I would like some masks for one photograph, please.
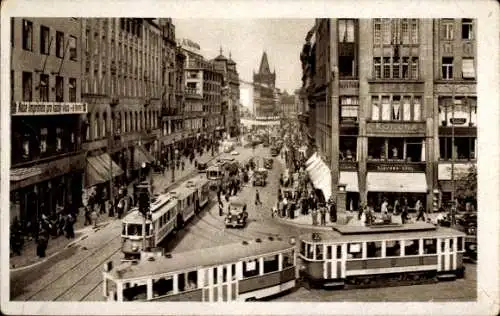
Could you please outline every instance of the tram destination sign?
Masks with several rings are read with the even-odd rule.
[[[367,162],[367,170],[375,172],[406,172],[410,173],[417,172],[425,172],[425,163],[401,163],[379,162]]]
[[[13,116],[41,115],[51,115],[74,114],[86,114],[88,111],[87,103],[75,102],[26,102],[15,102],[12,106],[11,111]]]

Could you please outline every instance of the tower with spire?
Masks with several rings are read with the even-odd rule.
[[[275,71],[271,72],[266,51],[264,51],[261,60],[258,72],[257,73],[253,72],[254,100],[254,114],[258,117],[270,117],[275,116],[277,112],[277,108],[275,100],[275,87],[276,75]]]

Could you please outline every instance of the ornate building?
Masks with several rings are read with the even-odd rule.
[[[10,71],[11,123],[10,215],[24,221],[31,221],[36,230],[36,223],[42,214],[51,215],[65,206],[73,205],[77,207],[81,204],[82,181],[85,168],[85,152],[82,147],[81,123],[87,112],[87,104],[81,102],[81,35],[80,21],[73,18],[16,18],[11,18],[11,67]]]
[[[275,72],[271,72],[270,69],[267,55],[264,51],[261,61],[258,73],[253,73],[253,82],[254,90],[253,94],[254,98],[254,115],[257,117],[274,117],[278,115],[277,98],[275,87],[276,76]]]
[[[397,199],[406,198],[411,208],[420,199],[429,212],[446,205],[451,195],[451,162],[453,156],[455,176],[475,165],[477,156],[476,77],[475,72],[477,61],[475,37],[476,25],[473,19],[318,19],[308,39],[301,56],[304,74],[303,83],[310,112],[308,118],[316,149],[331,171],[331,184],[323,190],[326,195],[337,196],[339,207],[356,208],[361,203],[366,203],[378,209],[383,199],[388,199],[391,205]]]

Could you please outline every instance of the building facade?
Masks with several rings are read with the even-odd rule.
[[[253,93],[254,105],[254,113],[256,117],[274,117],[278,116],[279,107],[277,109],[277,96],[275,87],[276,73],[270,71],[270,69],[267,54],[265,51],[262,56],[259,71],[253,74],[253,85],[254,89]]]
[[[11,18],[11,67],[10,71],[11,119],[10,214],[25,222],[30,221],[35,229],[42,214],[51,215],[56,213],[66,206],[80,205],[85,166],[85,152],[82,146],[81,123],[88,111],[87,104],[81,102],[81,35],[80,21],[73,18]]]
[[[291,95],[286,92],[288,91],[284,91],[280,98],[280,109],[281,117],[287,119],[292,119],[296,118],[297,111],[296,104],[296,100],[295,95]]]
[[[411,208],[418,199],[431,211],[445,205],[451,194],[451,158],[454,157],[455,175],[475,164],[477,156],[476,81],[476,21],[469,19],[318,19],[308,39],[315,39],[304,45],[302,57],[304,73],[303,88],[307,93],[307,100],[310,111],[307,118],[316,149],[331,171],[331,195],[345,197],[345,207],[355,209],[362,202],[378,209],[385,198],[392,205],[395,200],[407,199]]]

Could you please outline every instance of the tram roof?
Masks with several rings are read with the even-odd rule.
[[[124,263],[118,266],[108,273],[114,278],[119,279],[132,279],[155,275],[165,274],[196,269],[224,264],[233,263],[255,257],[273,253],[295,247],[286,239],[278,240],[276,239],[272,240],[262,239],[262,242],[250,241],[246,244],[240,243],[235,243],[209,248],[198,249],[180,253],[172,253],[172,258],[162,257],[155,257],[154,261],[141,260],[138,264]]]
[[[404,229],[390,229],[374,228],[370,231],[367,230],[372,228],[369,227],[344,228],[345,233],[344,234],[337,230],[327,231],[321,231],[315,232],[320,238],[319,240],[315,240],[312,233],[301,235],[300,239],[303,241],[319,243],[324,242],[356,242],[382,240],[393,240],[397,238],[408,239],[433,238],[461,236],[465,236],[465,234],[453,228],[441,227],[435,227],[430,224],[433,228],[426,227],[413,224],[408,224],[404,226],[411,226]]]

